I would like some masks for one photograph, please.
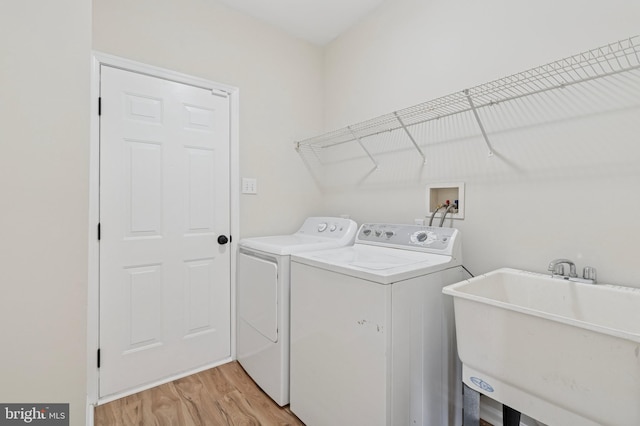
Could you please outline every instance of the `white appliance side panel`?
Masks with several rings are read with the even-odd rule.
[[[463,280],[461,268],[455,268],[392,284],[392,310],[393,314],[392,329],[393,340],[392,351],[392,425],[428,425],[457,426],[462,424],[461,368],[456,351],[455,330],[453,314],[453,304],[451,298],[442,294],[442,288],[446,285]]]
[[[237,328],[238,335],[237,344],[237,351],[238,361],[247,373],[265,393],[279,405],[283,406],[289,403],[289,368],[288,345],[282,341],[273,343],[239,317]]]
[[[278,340],[278,267],[277,263],[240,252],[238,256],[238,315],[259,332],[274,343]]]
[[[310,266],[291,262],[291,410],[307,425],[384,425],[388,422],[389,388],[388,350],[390,327],[391,286],[381,285]]]
[[[262,253],[243,254],[241,249],[238,260],[245,256],[250,258],[243,260],[242,268],[251,267],[255,264],[250,256],[261,256],[265,259],[271,259],[278,264],[277,278],[278,298],[279,303],[277,308],[278,320],[278,335],[277,343],[266,337],[253,326],[248,323],[242,316],[246,308],[242,297],[238,297],[238,306],[243,306],[242,313],[238,308],[237,329],[237,357],[240,364],[251,377],[278,405],[283,406],[289,403],[289,261],[289,257],[276,255],[272,256]],[[242,264],[238,263],[238,292],[240,296],[246,283],[245,270],[241,269]]]

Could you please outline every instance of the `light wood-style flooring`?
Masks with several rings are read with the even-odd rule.
[[[162,385],[97,407],[95,413],[95,426],[131,426],[135,425],[174,426],[269,426],[305,426],[287,407],[281,408],[274,402],[258,387],[237,362],[233,362]],[[481,419],[480,426],[493,426]]]
[[[287,407],[281,408],[266,395],[252,380],[236,361],[138,393],[97,407],[95,413],[95,426],[129,426],[133,425],[182,426],[214,426],[237,425],[248,426],[305,425]]]

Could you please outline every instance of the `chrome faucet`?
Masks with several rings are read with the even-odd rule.
[[[552,272],[552,276],[559,275],[564,276],[564,268],[563,264],[568,264],[570,268],[569,277],[575,278],[577,276],[575,263],[568,259],[559,258],[561,259],[555,259],[550,262],[547,270]]]
[[[551,273],[552,278],[557,278],[576,282],[594,284],[596,283],[596,268],[588,266],[584,267],[583,272],[583,279],[577,276],[575,263],[568,259],[561,258],[552,260],[549,264],[548,269]],[[564,264],[569,265],[570,270],[568,275],[564,275]]]

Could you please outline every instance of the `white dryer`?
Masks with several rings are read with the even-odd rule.
[[[306,219],[300,229],[292,235],[287,235],[247,238],[240,241],[237,268],[237,354],[238,360],[244,369],[263,390],[277,403],[282,406],[289,403],[289,352],[290,282],[290,254],[308,251],[335,248],[353,244],[358,225],[350,219],[327,217],[311,217]]]
[[[354,245],[344,248],[294,254],[291,260],[291,409],[307,426],[364,425],[396,425],[459,426],[462,422],[462,403],[460,365],[456,352],[454,319],[452,301],[442,295],[442,287],[467,277],[461,265],[460,235],[456,229],[412,225],[364,224],[359,231]]]

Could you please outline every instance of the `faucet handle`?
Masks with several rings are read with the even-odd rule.
[[[551,261],[547,270],[552,272],[552,275],[564,275],[564,268],[562,269],[562,273],[556,272],[560,270],[558,266],[562,264],[567,264],[570,268],[569,274],[568,276],[572,278],[576,278],[577,276],[575,263],[568,259],[562,258],[558,258],[560,259],[555,259]]]
[[[553,265],[552,270],[552,275],[560,275],[564,276],[564,264],[560,263],[558,264]]]
[[[595,284],[596,278],[597,272],[596,268],[588,266],[583,267],[583,278],[588,280],[592,280]]]

